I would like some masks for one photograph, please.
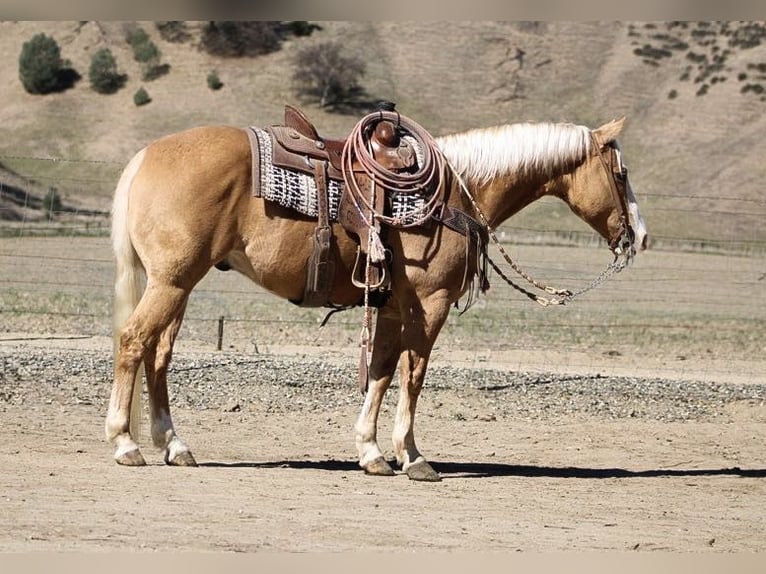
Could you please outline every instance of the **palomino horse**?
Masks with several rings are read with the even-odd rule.
[[[178,437],[170,415],[167,386],[168,366],[190,292],[213,266],[223,262],[279,297],[295,301],[303,297],[309,251],[317,223],[275,203],[252,197],[253,162],[246,130],[234,127],[199,127],[159,139],[137,153],[124,170],[116,189],[113,207],[112,238],[116,257],[115,314],[115,376],[105,427],[107,440],[114,442],[116,462],[125,465],[146,464],[131,433],[131,406],[143,367],[146,376],[153,442],[169,465],[197,465],[189,447]],[[628,260],[645,245],[646,234],[616,140],[625,119],[593,129],[569,124],[515,124],[468,131],[435,139],[448,168],[442,182],[446,204],[476,217],[490,230],[542,196],[557,196],[606,240],[612,251]],[[398,365],[400,390],[392,436],[395,458],[410,479],[432,481],[440,478],[417,448],[413,428],[418,397],[422,389],[431,350],[451,308],[466,292],[465,274],[471,254],[462,235],[435,221],[416,228],[387,229],[386,241],[390,256],[391,295],[377,313],[365,398],[354,430],[360,466],[371,475],[393,475],[377,441],[377,422],[382,400]],[[334,305],[358,305],[364,291],[351,279],[358,243],[341,225],[333,224],[334,275],[329,299]]]

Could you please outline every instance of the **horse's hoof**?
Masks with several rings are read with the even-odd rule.
[[[394,476],[394,471],[388,462],[382,457],[378,457],[365,466],[364,470],[366,474],[378,476]]]
[[[407,467],[405,471],[407,475],[412,481],[437,482],[441,481],[441,476],[433,469],[429,463],[424,460],[420,460]]]
[[[197,467],[197,463],[190,451],[187,450],[178,452],[171,460],[168,455],[170,454],[166,453],[165,458],[165,464],[172,466]]]
[[[116,462],[121,465],[128,466],[145,466],[146,462],[143,456],[138,449],[136,449],[123,453],[115,458]]]

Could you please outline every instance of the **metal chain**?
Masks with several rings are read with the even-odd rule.
[[[505,274],[488,255],[487,260],[498,275],[508,284],[534,301],[543,306],[558,305],[564,305],[570,302],[577,297],[597,287],[607,280],[611,276],[619,272],[626,267],[629,259],[616,257],[614,261],[608,265],[599,275],[586,286],[576,291],[568,291],[561,293],[559,297],[555,298],[549,298],[543,297],[531,292],[515,283],[509,278]]]
[[[565,297],[573,295],[569,289],[560,289],[548,286],[543,283],[536,281],[523,271],[510,257],[505,250],[493,231],[489,230],[490,237],[506,261],[516,273],[528,282],[537,288],[553,295],[559,295]],[[474,207],[478,210],[478,206]]]

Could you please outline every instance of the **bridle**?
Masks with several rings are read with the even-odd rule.
[[[629,252],[633,247],[633,241],[635,237],[635,233],[630,224],[627,203],[627,171],[618,159],[616,146],[611,142],[602,147],[596,136],[592,134],[592,140],[595,151],[605,172],[614,203],[617,208],[619,220],[619,232],[608,244],[614,253],[618,249],[623,253]],[[618,190],[618,182],[622,188]]]

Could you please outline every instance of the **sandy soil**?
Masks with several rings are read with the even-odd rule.
[[[762,259],[649,253],[629,273],[552,317],[550,329],[529,307],[499,290],[440,337],[415,421],[418,445],[444,479],[436,484],[415,483],[402,474],[387,478],[366,476],[357,466],[352,429],[361,401],[354,380],[356,317],[331,323],[322,334],[285,320],[310,315],[256,294],[229,274],[211,274],[191,305],[177,349],[171,389],[176,427],[201,464],[195,469],[166,468],[159,453],[142,441],[147,468],[119,468],[102,434],[111,381],[109,325],[112,268],[107,239],[9,239],[2,242],[0,358],[0,552],[201,551],[205,552],[316,551],[540,551],[665,551],[714,554],[766,551],[766,403],[760,277]],[[563,260],[591,275],[587,250],[534,249],[528,258],[549,270]],[[225,350],[215,353],[215,323],[206,317],[259,317],[266,313],[275,321],[228,323]],[[388,455],[396,389],[391,390],[381,416],[380,443]],[[530,325],[523,335],[479,322],[487,314],[501,315],[514,325]],[[337,365],[320,371],[339,379],[315,382],[301,371],[320,363]],[[752,285],[747,306],[731,298],[731,289]],[[583,330],[559,325],[602,322],[610,328]],[[249,372],[269,375],[261,380],[247,380]],[[305,340],[288,344],[297,331]]]
[[[40,376],[38,388],[26,381],[27,399],[1,401],[0,492],[0,549],[4,551],[378,551],[567,551],[574,550],[716,552],[763,551],[766,528],[766,465],[764,461],[766,407],[753,401],[732,401],[719,415],[674,422],[601,416],[580,412],[523,417],[486,415],[493,409],[490,395],[438,387],[427,390],[416,425],[421,447],[444,478],[440,484],[413,483],[403,474],[388,478],[366,476],[356,465],[351,428],[360,402],[350,384],[347,399],[329,409],[317,408],[311,393],[277,393],[261,404],[174,408],[175,423],[198,457],[199,469],[166,468],[159,453],[146,446],[147,468],[123,468],[113,463],[102,429],[105,404],[71,383]],[[108,340],[75,339],[57,343],[65,354],[101,348]],[[0,348],[3,354],[31,352],[33,345],[6,337]],[[393,409],[385,407],[381,422],[381,444],[387,447]],[[196,356],[189,350],[180,352],[181,360]]]

